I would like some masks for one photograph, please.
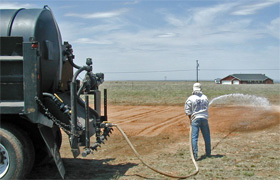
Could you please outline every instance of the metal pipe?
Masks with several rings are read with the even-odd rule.
[[[75,72],[73,78],[72,77],[72,82],[75,82],[79,74],[83,71],[90,71],[91,67],[87,66],[84,66],[82,67]]]
[[[107,121],[107,89],[104,89],[104,120]]]
[[[75,135],[77,131],[77,85],[76,80],[78,76],[81,72],[85,70],[87,71],[91,70],[91,67],[87,66],[83,66],[75,72],[71,82],[70,84],[71,102],[71,111],[72,109],[71,118],[71,135],[70,140],[71,144],[71,148],[74,158],[76,158],[80,153],[78,143],[78,137],[75,136]]]
[[[85,68],[83,67],[76,71],[74,75],[71,83],[70,84],[71,102],[71,111],[72,109],[71,118],[71,132],[72,134],[76,134],[77,128],[77,91],[77,87],[76,80],[78,76]],[[71,147],[76,147],[75,142],[77,145],[77,141],[74,135],[71,135]]]
[[[84,86],[86,85],[84,81],[82,85],[80,88],[77,93],[78,98],[81,94],[82,92],[82,90],[86,87]]]
[[[71,132],[74,134],[76,133],[77,119],[77,108],[76,104],[77,106],[76,99],[76,82],[71,82],[70,86],[71,96],[71,112],[72,110],[71,116],[71,120],[72,124],[71,128]]]
[[[71,96],[71,111],[72,109],[71,118],[71,138],[70,136],[71,147],[74,158],[79,155],[78,140],[78,138],[73,134],[76,134],[77,128],[77,98],[76,89],[77,87],[76,82],[71,82],[70,86]]]
[[[197,80],[196,80],[198,83],[198,72],[199,68],[198,70],[199,66],[198,60],[196,60],[196,65],[197,63],[196,70],[196,76]]]
[[[53,99],[55,96],[54,95],[49,93],[43,92],[43,94],[42,92],[43,96],[47,96]]]
[[[100,118],[97,118],[96,121],[96,129],[95,127],[96,133],[96,139],[97,143],[101,143],[100,136],[100,131],[101,133],[100,129],[100,125],[101,123]],[[97,96],[97,92],[95,91],[93,92],[94,98],[94,107],[95,105],[94,109],[99,113],[100,113],[100,108],[97,109],[97,105],[100,104],[97,100],[98,99]]]
[[[85,147],[88,148],[89,148],[90,144],[89,128],[89,96],[86,92],[84,95],[85,95],[85,132],[86,130],[85,135]]]
[[[77,65],[73,62],[73,58],[71,57],[69,57],[68,60],[71,65],[77,69],[81,69],[82,67]]]

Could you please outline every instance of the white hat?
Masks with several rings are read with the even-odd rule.
[[[193,91],[201,91],[201,84],[199,83],[195,83],[193,86]]]

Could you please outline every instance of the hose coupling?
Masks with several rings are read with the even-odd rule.
[[[107,121],[103,121],[100,125],[101,128],[107,128],[114,127],[114,124],[110,123],[112,122]]]

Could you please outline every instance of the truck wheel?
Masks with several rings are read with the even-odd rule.
[[[35,152],[34,148],[33,143],[27,133],[15,125],[13,124],[7,124],[3,123],[0,127],[8,131],[14,135],[20,142],[23,147],[23,161],[24,166],[23,173],[24,171],[24,176],[29,173],[30,173],[33,167],[35,158]]]
[[[20,140],[24,148],[24,164],[25,168],[24,171],[25,175],[30,173],[33,167],[35,159],[35,152],[33,143],[27,133],[21,130],[19,136],[17,136]]]
[[[4,129],[0,128],[0,178],[3,179],[18,179],[23,178],[24,174],[24,153],[23,149],[24,149],[19,139],[14,135],[10,132]]]

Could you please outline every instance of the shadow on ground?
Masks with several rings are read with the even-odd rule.
[[[204,155],[197,159],[199,160],[196,161],[199,161],[203,160],[207,158],[220,158],[224,157],[224,155],[218,154],[214,155],[210,155],[212,156],[208,157],[205,155]]]
[[[93,160],[83,159],[77,159],[63,158],[63,160],[66,172],[65,179],[116,179],[121,176],[124,176],[127,170],[133,167],[139,165],[134,163],[130,163],[110,164],[109,162],[114,160],[113,158],[107,159],[98,160],[94,159]],[[59,173],[55,164],[51,163],[46,165],[38,167],[34,167],[29,176],[26,177],[26,179],[62,179]]]

